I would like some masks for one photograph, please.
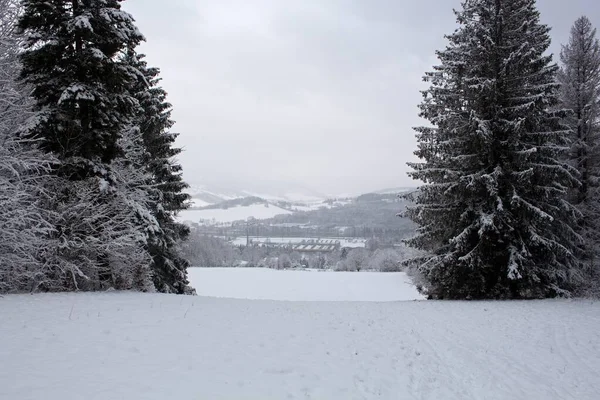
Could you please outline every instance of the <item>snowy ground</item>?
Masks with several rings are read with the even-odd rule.
[[[251,217],[259,220],[272,218],[277,215],[286,214],[291,214],[291,212],[282,208],[272,205],[266,206],[263,204],[254,204],[249,206],[239,206],[226,209],[209,209],[197,210],[191,209],[180,212],[177,218],[181,221],[187,221],[197,223],[202,220],[217,223],[227,223],[236,221],[245,220]]]
[[[270,301],[112,292],[114,293],[13,295],[0,297],[0,399],[15,400],[163,400],[167,399],[236,400],[326,399],[331,400],[375,399],[404,400],[600,400],[600,303],[589,301],[466,302],[403,301],[381,302]],[[190,271],[201,293],[259,297],[248,289],[259,284],[264,292],[291,299],[348,298],[372,300],[389,292],[394,284],[401,292],[406,289],[403,276],[390,274],[376,275],[364,273],[328,273],[232,269],[238,276],[219,270]],[[354,291],[359,278],[369,290]],[[296,287],[314,284],[314,289],[300,293]],[[375,283],[381,286],[381,293],[375,291]],[[273,291],[278,286],[288,290]]]
[[[0,400],[56,400],[79,399],[94,400],[237,399],[329,399],[536,400],[596,400],[600,398],[600,304],[587,301],[504,302],[291,302],[259,301],[119,293],[95,294],[17,295],[0,298]]]
[[[393,301],[423,299],[404,273],[351,272],[278,270],[258,268],[189,268],[189,281],[196,289],[199,295],[206,296],[246,299],[304,301]]]
[[[197,198],[193,198],[191,200],[190,199],[191,207],[198,208],[204,207],[209,205],[211,204],[207,202]]]

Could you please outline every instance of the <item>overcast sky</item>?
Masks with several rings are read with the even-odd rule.
[[[164,86],[174,107],[175,130],[181,133],[179,144],[186,149],[181,158],[186,180],[193,184],[217,184],[243,189],[280,185],[284,182],[314,189],[324,194],[357,193],[392,187],[416,185],[407,176],[405,162],[412,160],[416,144],[412,127],[422,123],[417,116],[422,74],[437,62],[433,53],[445,45],[443,35],[452,32],[456,26],[452,8],[460,6],[458,0],[128,0],[123,5],[135,18],[147,41],[141,48],[151,64],[161,68]],[[587,15],[596,26],[600,26],[600,2],[596,0],[538,0],[543,22],[553,26],[553,52],[557,52],[568,37],[570,26],[578,16]]]

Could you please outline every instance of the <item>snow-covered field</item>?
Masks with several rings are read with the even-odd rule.
[[[79,399],[93,400],[236,399],[325,399],[538,400],[596,400],[600,398],[600,304],[587,301],[495,302],[276,302],[126,293],[95,294],[13,295],[0,298],[0,400],[56,400]]]
[[[600,303],[591,301],[461,302],[407,301],[377,302],[276,301],[112,292],[104,293],[9,295],[0,299],[0,399],[15,400],[157,400],[172,399],[249,400],[312,399],[345,400],[362,399],[503,400],[600,400]],[[264,292],[292,300],[344,299],[374,300],[395,285],[401,293],[407,288],[401,275],[359,273],[352,274],[234,269],[227,271],[190,271],[201,294],[259,297],[246,288],[259,285]],[[313,283],[315,287],[300,293],[295,287]],[[357,284],[361,278],[367,290],[347,289]],[[374,284],[381,285],[381,293],[376,293]],[[328,288],[319,280],[330,280]]]
[[[263,204],[255,204],[248,206],[239,206],[226,209],[209,209],[197,210],[191,209],[180,212],[177,218],[181,221],[187,221],[197,223],[201,221],[210,221],[216,223],[227,223],[236,221],[245,220],[251,217],[258,219],[270,219],[277,215],[286,214],[291,214],[291,212],[282,208],[272,205],[266,206]]]
[[[423,299],[404,273],[352,272],[278,270],[259,268],[189,268],[189,281],[196,289],[199,295],[206,296],[246,299],[303,301],[393,301]]]

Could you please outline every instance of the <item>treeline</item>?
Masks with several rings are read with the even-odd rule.
[[[179,165],[173,159],[181,150],[173,146],[177,135],[172,132],[171,107],[160,84],[159,70],[148,65],[136,48],[144,38],[135,26],[133,17],[121,9],[120,0],[22,0],[0,0],[0,255],[0,292],[128,289],[174,293],[189,293],[186,270],[188,263],[180,254],[178,243],[188,235],[188,229],[174,220],[175,213],[186,207],[187,196]]]
[[[202,231],[204,234],[223,237],[230,237],[234,238],[248,235],[253,236],[261,236],[277,238],[287,237],[292,238],[304,237],[309,238],[368,238],[372,237],[383,238],[397,242],[413,234],[415,229],[413,225],[410,221],[404,226],[397,228],[383,228],[363,226],[339,226],[295,225],[290,226],[284,225],[270,225],[269,222],[260,222],[256,221],[249,224],[243,222],[228,224],[222,224],[225,226],[205,225],[192,224],[196,229]],[[393,217],[395,213],[390,213],[388,217]]]
[[[204,210],[213,209],[227,209],[237,207],[244,207],[256,204],[259,204],[268,206],[269,202],[267,200],[254,196],[239,198],[230,200],[226,200],[215,204],[209,205],[202,207],[198,208]]]
[[[223,267],[238,267],[284,269],[300,269],[304,268],[319,269],[332,269],[338,271],[354,271],[369,270],[385,272],[397,272],[405,269],[403,262],[415,257],[419,252],[405,246],[392,246],[377,239],[369,239],[364,248],[343,248],[330,252],[308,254],[295,251],[292,246],[273,247],[256,245],[246,246],[235,246],[221,238],[203,234],[198,231],[193,231],[183,246],[183,253],[193,267],[204,267],[208,268]]]
[[[416,261],[426,281],[425,290],[432,298],[537,298],[598,293],[600,233],[600,135],[600,46],[591,22],[585,17],[578,19],[572,29],[570,40],[563,48],[559,67],[546,52],[551,43],[549,26],[541,24],[535,0],[475,0],[463,3],[457,14],[458,29],[448,37],[449,45],[437,53],[440,63],[424,77],[430,86],[423,94],[420,115],[432,125],[417,128],[418,148],[415,154],[423,161],[410,164],[412,177],[426,183],[414,196],[417,205],[409,207],[406,215],[418,224],[418,234],[407,243],[430,253]]]

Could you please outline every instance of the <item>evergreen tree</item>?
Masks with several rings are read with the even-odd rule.
[[[571,111],[565,121],[572,131],[572,146],[568,157],[573,166],[579,171],[581,184],[570,196],[582,215],[578,222],[578,230],[584,238],[583,255],[584,269],[593,276],[597,267],[600,248],[600,123],[600,43],[596,36],[596,31],[588,18],[584,16],[578,19],[572,28],[569,43],[563,47],[561,54],[562,67],[558,75],[558,80],[561,85],[561,105]]]
[[[184,293],[189,291],[186,271],[189,264],[180,254],[179,244],[189,236],[189,227],[175,221],[176,213],[187,208],[190,197],[184,191],[188,186],[183,180],[181,167],[174,158],[181,153],[181,149],[173,146],[178,135],[170,131],[174,123],[171,118],[172,105],[167,102],[167,92],[160,86],[159,69],[148,66],[144,55],[130,53],[127,59],[141,73],[132,90],[140,104],[140,108],[135,120],[139,127],[146,152],[143,164],[152,178],[152,186],[154,190],[154,200],[152,211],[161,229],[153,232],[148,241],[148,248],[153,258],[154,283],[158,291],[173,293]]]
[[[33,94],[39,110],[38,122],[31,130],[31,134],[43,139],[43,148],[57,155],[62,162],[63,173],[74,179],[102,175],[103,164],[107,164],[120,154],[117,142],[136,105],[135,99],[129,95],[127,89],[134,72],[127,63],[121,62],[118,56],[129,49],[133,49],[143,40],[130,15],[120,9],[120,0],[23,0],[24,11],[20,21],[20,28],[26,32],[26,52],[22,55],[23,68],[22,75],[25,82],[33,86]]]
[[[22,81],[32,87],[36,113],[28,125],[28,136],[40,140],[41,148],[59,159],[53,174],[57,177],[46,185],[47,192],[54,194],[46,206],[52,210],[54,231],[49,239],[55,246],[47,246],[43,264],[49,266],[45,282],[39,287],[48,290],[95,290],[109,287],[147,289],[147,272],[135,271],[141,278],[133,280],[129,266],[138,266],[150,261],[143,238],[145,228],[139,222],[144,202],[130,197],[140,178],[123,173],[128,163],[122,137],[129,132],[139,105],[129,89],[139,72],[124,60],[124,55],[136,47],[143,38],[130,15],[120,9],[120,0],[24,0],[19,26],[25,35],[25,51],[22,55]]]
[[[526,298],[568,295],[578,270],[574,252],[580,238],[572,228],[577,212],[565,198],[568,190],[578,184],[576,171],[562,162],[567,146],[568,129],[560,124],[561,114],[552,111],[558,103],[556,78],[557,66],[552,63],[552,57],[544,55],[550,44],[549,28],[541,24],[534,0],[465,0],[461,10],[456,12],[459,28],[448,37],[449,44],[445,50],[438,52],[440,63],[424,79],[432,85],[425,91],[420,114],[433,126],[417,128],[418,149],[415,153],[423,162],[409,164],[415,170],[409,175],[426,183],[415,196],[416,205],[408,209],[407,215],[419,225],[418,234],[407,243],[430,253],[420,268],[429,282],[427,291],[434,298]]]

